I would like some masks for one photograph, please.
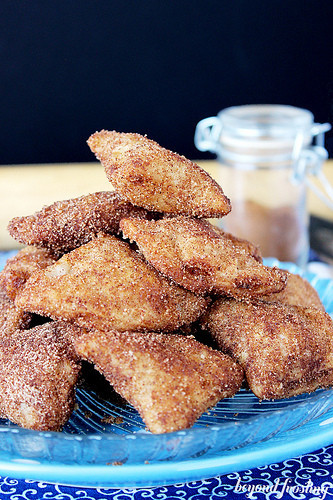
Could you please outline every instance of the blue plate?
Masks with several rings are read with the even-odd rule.
[[[92,390],[97,385],[89,385],[89,372],[85,384],[78,387],[76,408],[70,420],[61,433],[32,431],[19,428],[5,420],[0,421],[0,475],[82,486],[127,487],[154,486],[201,479],[263,465],[315,450],[333,442],[333,390],[321,390],[284,400],[260,402],[250,391],[242,390],[233,398],[224,399],[202,416],[191,429],[160,435],[154,435],[146,431],[144,424],[135,409],[114,395],[107,384],[103,387],[103,379],[97,380],[100,391]],[[333,315],[333,281],[308,273],[302,273],[295,265],[270,259],[266,262],[304,275],[317,290],[328,312]]]
[[[40,480],[62,484],[86,487],[108,487],[121,488],[158,486],[205,479],[219,475],[245,470],[278,462],[317,450],[322,447],[333,443],[333,411],[328,411],[326,414],[295,429],[279,434],[266,441],[252,445],[247,445],[242,448],[219,453],[215,456],[206,456],[183,460],[172,460],[161,463],[155,462],[147,463],[115,465],[87,464],[72,464],[60,463],[55,461],[23,460],[14,457],[7,461],[0,460],[0,473],[11,477]]]

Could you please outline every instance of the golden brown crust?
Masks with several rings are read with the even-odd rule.
[[[202,169],[198,165],[183,157],[162,147],[154,141],[138,134],[102,130],[92,135],[88,141],[88,145],[102,163],[104,167],[108,178],[117,192],[135,205],[141,206],[147,209],[172,214],[179,214],[202,217],[221,217],[231,211],[230,200],[225,196],[221,187]]]
[[[206,220],[178,216],[171,218],[164,218],[157,221],[149,221],[132,218],[123,219],[120,224],[121,229],[126,237],[134,240],[145,257],[155,268],[185,288],[199,294],[215,293],[237,297],[254,297],[283,289],[287,278],[281,270],[264,266],[253,255],[253,247],[219,231]]]
[[[3,271],[0,272],[0,285],[6,292],[9,298],[14,300],[18,291],[32,274],[38,270],[43,269],[52,264],[55,263],[56,259],[53,254],[53,253],[46,249],[38,248],[32,246],[28,246],[19,251],[16,255],[8,259],[4,267]]]
[[[221,398],[233,396],[240,387],[243,379],[242,369],[227,356],[201,344],[193,338],[174,334],[127,332],[122,333],[111,331],[99,332],[95,331],[80,337],[76,343],[77,352],[86,359],[94,363],[121,396],[128,400],[139,412],[150,431],[154,433],[165,433],[190,427],[203,412],[217,403]]]
[[[80,368],[79,360],[68,337],[75,337],[78,333],[78,329],[74,326],[59,322],[50,322],[28,330],[17,330],[8,335],[0,334],[0,405],[1,413],[14,423],[26,428],[38,430],[60,430],[69,418],[74,406],[74,389]]]
[[[47,248],[59,255],[69,251],[89,241],[99,232],[117,234],[119,227],[119,222],[122,217],[134,215],[138,217],[147,217],[147,211],[138,207],[134,207],[130,202],[123,200],[118,193],[102,191],[94,193],[77,198],[56,202],[31,215],[23,217],[17,217],[11,220],[8,226],[8,230],[12,237],[21,243]]]
[[[243,367],[249,387],[260,399],[286,398],[299,394],[313,391],[319,387],[333,386],[333,322],[329,315],[317,309],[301,307],[275,303],[267,303],[260,301],[254,304],[220,298],[214,303],[211,309],[202,320],[203,327],[210,331],[222,351],[227,353]]]
[[[244,249],[248,254],[255,258],[258,262],[263,263],[263,257],[260,248],[251,242],[243,238],[237,237],[231,233],[225,231],[221,228],[212,223],[211,227],[215,232],[225,238],[230,240],[236,247],[240,247]]]
[[[99,237],[65,255],[53,265],[33,275],[16,297],[16,305],[28,311],[58,319],[74,321],[83,326],[95,328],[114,328],[118,330],[173,330],[196,320],[206,308],[208,303],[207,299],[200,298],[172,283],[143,261],[137,253],[131,249],[129,244],[110,235],[100,235]]]
[[[32,319],[32,315],[15,306],[14,302],[8,297],[4,289],[0,289],[0,331],[4,332],[5,334],[9,334],[13,331],[17,329],[28,328],[31,323]]]
[[[288,278],[286,286],[281,292],[263,296],[261,299],[270,302],[278,302],[292,305],[296,305],[306,307],[313,307],[325,311],[325,309],[315,288],[304,278],[297,274],[293,274],[285,270],[284,272]]]

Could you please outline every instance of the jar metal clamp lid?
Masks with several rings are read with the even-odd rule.
[[[247,169],[266,168],[283,168],[293,166],[292,182],[304,182],[333,210],[333,188],[329,183],[322,170],[323,163],[329,157],[324,145],[324,135],[332,126],[328,123],[314,123],[314,116],[310,111],[292,106],[274,105],[245,105],[227,108],[221,111],[217,116],[204,119],[197,124],[194,139],[195,146],[201,151],[209,151],[216,154],[220,161],[235,168]],[[323,190],[319,189],[310,179],[312,175],[318,178]]]

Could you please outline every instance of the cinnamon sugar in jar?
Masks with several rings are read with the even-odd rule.
[[[327,157],[327,153],[323,146],[324,133],[331,128],[329,124],[315,124],[310,111],[290,106],[272,105],[248,105],[228,108],[220,112],[217,117],[206,118],[198,123],[195,136],[196,147],[202,151],[210,151],[216,153],[220,164],[218,181],[231,201],[232,209],[230,213],[219,221],[223,228],[237,236],[247,239],[259,246],[264,257],[274,257],[282,261],[296,262],[301,268],[308,262],[309,242],[309,217],[306,205],[306,175],[309,170],[318,171]],[[316,144],[312,145],[315,137]]]

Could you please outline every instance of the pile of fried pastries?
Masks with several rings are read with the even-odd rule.
[[[198,165],[139,134],[103,131],[92,134],[87,143],[102,165],[110,183],[110,190],[54,203],[29,216],[17,217],[10,221],[8,229],[12,237],[23,245],[22,249],[7,262],[0,276],[0,415],[22,427],[39,430],[61,430],[73,411],[76,387],[82,375],[82,366],[91,363],[119,395],[138,410],[149,432],[163,433],[189,428],[199,416],[223,398],[231,397],[244,385],[261,400],[285,398],[333,385],[333,325],[314,288],[300,276],[263,264],[259,247],[222,230],[209,219],[223,217],[231,211],[231,204],[220,186]]]

